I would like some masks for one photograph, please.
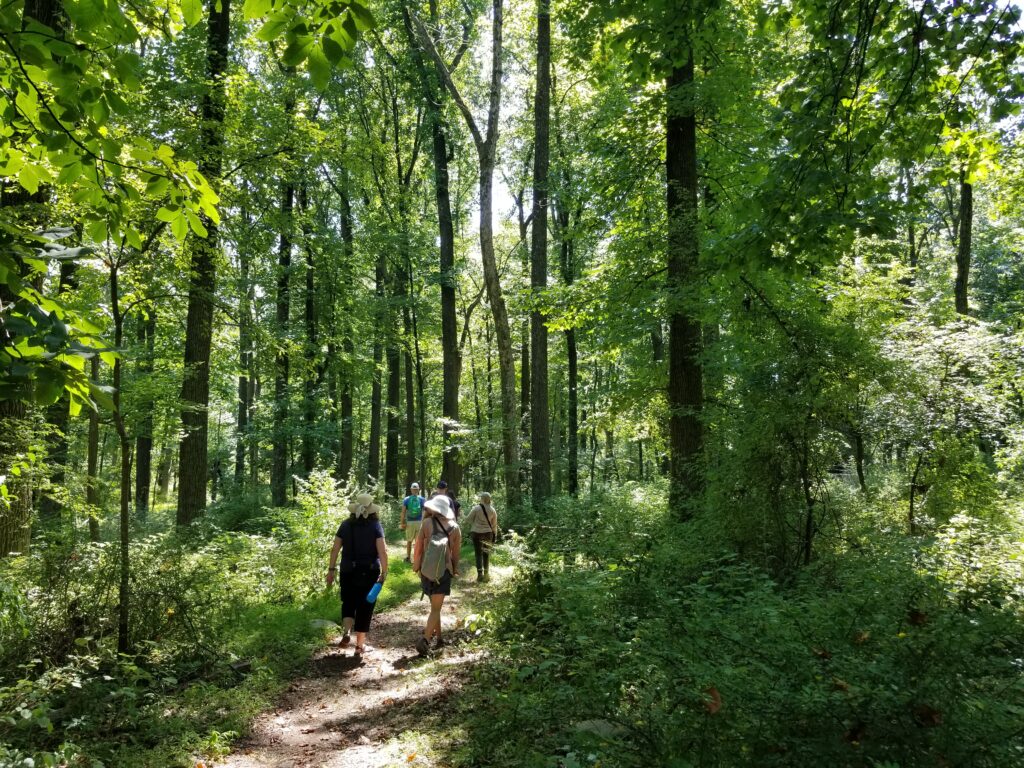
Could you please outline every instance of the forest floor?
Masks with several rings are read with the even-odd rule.
[[[465,623],[466,617],[481,611],[494,596],[495,586],[510,575],[512,568],[492,565],[490,583],[477,584],[471,557],[463,560],[463,575],[453,583],[453,593],[445,602],[442,618],[445,647],[424,658],[414,648],[428,614],[428,601],[418,595],[373,618],[365,655],[355,656],[353,646],[340,648],[337,637],[312,655],[308,675],[292,681],[274,708],[258,716],[248,737],[238,743],[230,756],[214,763],[225,768],[383,768],[396,765],[442,768],[449,748],[436,749],[433,740],[444,731],[445,701],[456,696],[485,652]],[[399,560],[404,556],[404,547],[390,547],[390,556]]]

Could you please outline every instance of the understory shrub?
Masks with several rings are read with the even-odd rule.
[[[606,531],[591,538],[594,550],[584,555],[539,548],[522,563],[491,626],[494,658],[477,672],[476,691],[492,691],[484,707],[472,692],[466,697],[466,736],[459,757],[464,765],[571,766],[767,766],[816,765],[861,766],[1010,765],[1024,762],[1024,704],[1021,542],[1016,531],[966,515],[955,516],[929,537],[913,538],[896,531],[861,538],[854,523],[807,567],[781,582],[761,568],[707,547],[698,522],[684,525],[623,505],[601,507]]]

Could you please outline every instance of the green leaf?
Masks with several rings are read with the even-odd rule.
[[[262,26],[257,33],[257,38],[265,42],[272,42],[279,38],[287,28],[290,20],[289,14],[279,11],[271,15]]]
[[[106,241],[108,234],[106,222],[102,220],[91,220],[86,225],[86,231],[91,239],[97,243],[102,243]]]
[[[332,70],[331,64],[328,60],[323,49],[319,45],[315,45],[310,49],[307,61],[307,65],[313,85],[319,90],[325,90],[328,86],[330,82]]]
[[[272,8],[272,0],[245,0],[243,7],[243,14],[246,19],[254,19],[261,18],[267,14]]]
[[[357,0],[354,0],[349,6],[348,11],[350,15],[354,20],[359,31],[363,32],[372,29],[377,25],[371,12]]]
[[[28,164],[21,168],[18,174],[18,178],[19,184],[31,194],[35,194],[38,190],[39,186],[39,178],[36,166]]]
[[[186,214],[190,228],[200,237],[205,238],[208,236],[208,232],[206,228],[203,224],[199,216],[195,214],[192,210],[186,209]]]
[[[187,26],[193,26],[199,22],[203,16],[203,8],[201,0],[182,0],[182,16]]]
[[[170,221],[172,232],[179,242],[183,242],[187,234],[188,228],[188,224],[184,216],[179,214],[177,217]]]
[[[34,402],[38,405],[48,405],[58,400],[65,388],[65,380],[61,370],[50,365],[40,367],[37,371],[33,396]]]
[[[156,214],[156,218],[161,221],[172,223],[181,216],[181,210],[176,206],[164,206],[159,209]]]

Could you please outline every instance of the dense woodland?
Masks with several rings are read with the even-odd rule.
[[[0,11],[0,765],[186,765],[222,754],[320,641],[307,619],[337,613],[321,582],[325,554],[348,497],[369,488],[383,504],[389,534],[408,483],[447,480],[463,499],[491,490],[509,531],[498,555],[517,570],[479,625],[489,655],[454,710],[449,764],[511,766],[1006,766],[1024,763],[1024,137],[1021,9],[994,0],[244,0],[8,0]]]

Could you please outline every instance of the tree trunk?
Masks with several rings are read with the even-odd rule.
[[[284,506],[287,502],[288,470],[288,389],[290,373],[290,360],[287,340],[290,320],[290,281],[292,246],[291,229],[295,190],[290,181],[283,181],[282,186],[281,206],[281,230],[279,242],[276,305],[276,323],[278,350],[275,357],[274,400],[273,409],[271,487],[272,504],[276,507]],[[286,112],[291,113],[294,102],[288,101]]]
[[[458,494],[462,481],[462,471],[458,445],[451,437],[458,429],[459,414],[459,396],[462,362],[458,341],[456,302],[457,273],[455,267],[454,233],[449,180],[448,146],[443,106],[444,88],[441,84],[443,73],[439,64],[430,71],[424,62],[407,7],[403,7],[403,19],[424,94],[431,129],[433,169],[438,229],[441,307],[442,373],[442,464],[441,477],[446,479],[454,494]],[[430,7],[432,24],[438,25],[437,1],[432,0]],[[425,435],[421,441],[424,458],[421,474],[424,481],[427,475]],[[421,421],[425,419],[425,412],[420,402]],[[417,350],[417,371],[419,375],[419,355]]]
[[[381,409],[382,388],[381,365],[383,357],[383,346],[381,337],[386,316],[385,295],[386,263],[383,252],[378,255],[375,272],[377,309],[375,314],[377,319],[375,331],[373,354],[373,379],[371,395],[371,408],[370,439],[368,453],[367,475],[374,483],[379,479],[380,465]]]
[[[671,477],[669,500],[671,511],[681,520],[688,519],[696,509],[702,492],[703,474],[701,464],[703,438],[700,414],[702,405],[701,326],[691,309],[687,293],[695,282],[698,264],[696,119],[693,98],[694,64],[691,50],[685,65],[674,68],[667,80],[666,140],[668,240],[667,269],[667,289],[669,304],[669,364],[668,381],[670,469]]]
[[[959,228],[956,258],[955,298],[955,308],[957,313],[965,315],[969,313],[968,292],[969,273],[971,264],[973,215],[973,185],[966,180],[966,172],[961,170],[960,189]]]
[[[534,118],[534,176],[531,255],[531,287],[535,295],[547,288],[547,232],[550,123],[550,23],[549,0],[537,0],[537,65]],[[548,382],[548,340],[544,314],[536,308],[531,311],[531,348],[532,354],[530,416],[531,426],[531,468],[533,508],[540,512],[551,493]]]
[[[209,363],[212,337],[213,299],[215,288],[215,265],[221,249],[218,224],[202,214],[203,223],[209,235],[205,238],[190,237],[192,248],[189,276],[188,310],[186,323],[184,373],[181,399],[184,404],[182,412],[182,436],[179,453],[179,479],[176,521],[178,526],[188,526],[206,510],[208,446]],[[210,0],[207,47],[207,81],[210,85],[202,100],[201,143],[199,170],[216,189],[222,169],[223,127],[225,107],[225,75],[227,70],[230,33],[230,0]]]
[[[46,419],[51,431],[47,437],[48,447],[47,466],[50,470],[50,482],[56,486],[63,486],[66,478],[66,468],[68,457],[68,438],[67,434],[70,414],[70,398],[65,391],[57,401],[47,408]],[[76,275],[77,263],[73,261],[61,262],[57,296],[78,288],[78,281]],[[63,508],[61,503],[50,493],[45,493],[39,501],[39,516],[41,521],[54,522],[58,520]]]
[[[240,281],[239,290],[239,354],[240,374],[238,380],[237,425],[235,473],[235,483],[240,487],[245,483],[245,470],[246,450],[250,435],[250,414],[252,407],[252,378],[254,358],[252,328],[252,306],[255,298],[254,287],[250,277],[250,256],[246,247],[239,246]],[[248,213],[243,211],[242,217],[247,226],[250,222]],[[254,461],[254,457],[250,456],[250,462]]]
[[[119,442],[120,460],[119,505],[119,579],[118,602],[118,653],[126,653],[130,646],[129,628],[130,584],[130,503],[131,481],[131,446],[121,409],[122,397],[122,359],[119,355],[114,361],[112,377],[114,409],[113,418]],[[114,326],[114,346],[118,349],[122,348],[124,318],[120,309],[118,265],[112,262],[110,269],[109,282],[112,315]]]
[[[352,297],[350,291],[343,290],[341,298],[341,326],[343,361],[340,373],[341,383],[339,416],[340,422],[340,437],[338,459],[338,481],[348,483],[352,469],[354,454],[353,392],[354,388],[354,365],[355,345],[353,337]],[[353,219],[348,189],[348,174],[343,170],[338,190],[340,205],[339,224],[343,247],[341,271],[343,287],[351,285],[354,253]]]
[[[412,334],[412,321],[410,308],[407,303],[403,310],[403,321],[407,344],[404,356],[405,378],[405,414],[406,484],[414,480],[417,476],[416,467],[416,443],[416,395],[415,391],[413,357],[408,342]]]
[[[28,448],[30,432],[26,420],[29,410],[24,402],[9,399],[0,401],[0,475],[5,476],[9,495],[6,504],[0,505],[0,558],[16,553],[28,553],[31,536],[32,499],[32,487],[27,471],[19,476],[12,475],[11,469],[19,464],[18,455]]]
[[[87,448],[86,507],[88,518],[89,538],[91,542],[98,542],[100,538],[98,517],[99,501],[98,469],[99,453],[99,414],[90,408],[89,413]],[[100,368],[100,359],[98,355],[91,359],[90,373],[93,383],[99,384]],[[168,474],[170,466],[171,451],[166,449]],[[166,496],[166,487],[164,491]]]
[[[150,490],[152,478],[153,416],[153,402],[148,397],[142,406],[142,415],[136,437],[135,462],[135,514],[140,519],[146,519],[150,504]],[[156,321],[156,305],[150,305],[147,309],[145,317],[139,317],[138,341],[146,346],[138,366],[140,378],[144,380],[152,374],[154,366]]]
[[[303,225],[304,249],[306,257],[304,309],[304,317],[306,336],[304,363],[304,394],[303,405],[304,427],[302,439],[302,456],[304,477],[308,479],[314,468],[317,451],[316,416],[316,402],[318,333],[315,291],[315,258],[308,226]],[[304,215],[308,207],[307,189],[304,185],[300,191],[300,202]]]
[[[397,475],[399,462],[398,449],[401,417],[399,412],[401,386],[400,353],[394,331],[393,324],[389,322],[389,338],[386,348],[386,356],[388,369],[386,437],[384,481],[385,492],[393,497],[397,497],[399,492]]]

